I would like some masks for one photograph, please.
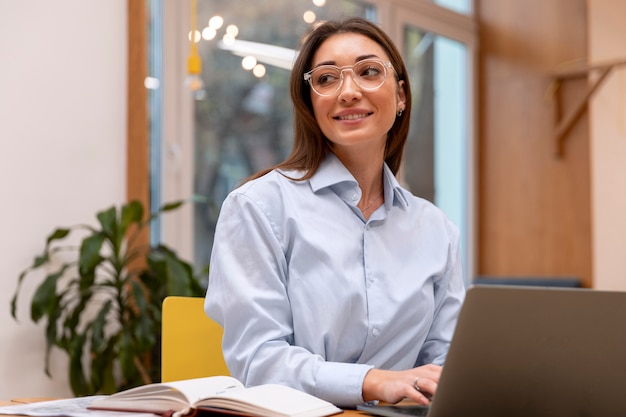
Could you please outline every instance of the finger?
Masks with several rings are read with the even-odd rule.
[[[412,385],[415,390],[430,400],[434,394],[437,388],[438,382],[426,377],[416,377],[413,381]]]
[[[428,405],[430,404],[430,400],[428,395],[424,392],[415,390],[413,387],[409,387],[411,388],[407,389],[407,393],[406,398],[416,402],[417,404],[424,405]]]
[[[438,383],[442,371],[442,367],[437,365],[434,365],[430,364],[432,365],[427,365],[420,368],[420,372],[422,376],[429,378]]]

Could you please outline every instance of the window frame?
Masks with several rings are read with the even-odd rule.
[[[129,149],[129,190],[133,187],[149,189],[152,180],[136,173],[153,172],[159,177],[152,179],[161,184],[160,193],[161,203],[187,198],[194,193],[193,172],[194,133],[193,128],[193,99],[183,87],[188,49],[187,35],[190,25],[190,3],[176,0],[154,0],[162,3],[162,69],[163,79],[161,83],[162,105],[162,119],[160,123],[160,169],[154,170],[147,166],[136,166],[131,161],[138,161],[150,152],[149,143],[142,145],[130,131],[128,135]],[[467,48],[469,60],[467,79],[468,91],[468,135],[467,158],[467,238],[466,281],[470,282],[475,273],[477,254],[477,170],[476,153],[477,133],[477,68],[478,30],[474,15],[464,15],[427,0],[368,0],[377,10],[378,21],[402,50],[402,27],[405,22],[464,44]],[[192,206],[188,205],[179,210],[164,217],[160,229],[160,240],[176,249],[183,258],[192,259],[194,251],[193,220]],[[129,90],[129,124],[133,112],[139,112]],[[129,25],[138,26],[142,18],[140,14],[129,15]],[[129,65],[129,78],[137,78],[138,67]],[[129,6],[142,0],[128,0]],[[146,122],[143,129],[149,134],[149,126]],[[145,20],[140,26],[145,29]],[[129,49],[132,42],[129,35]]]

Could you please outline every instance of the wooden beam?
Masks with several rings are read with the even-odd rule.
[[[150,208],[149,175],[150,171],[149,162],[149,143],[147,94],[144,82],[147,75],[147,18],[145,0],[127,0],[128,16],[128,55],[127,78],[127,200],[140,200],[149,213]]]
[[[147,75],[147,17],[145,0],[127,0],[128,53],[127,60],[127,182],[127,201],[137,200],[141,202],[145,210],[144,214],[147,219],[151,211],[150,202],[150,175],[148,113],[147,94],[144,82]],[[149,228],[145,227],[141,232],[138,239],[134,241],[137,246],[146,246],[150,244],[150,235]],[[138,260],[134,266],[143,266],[144,260]]]
[[[562,80],[573,78],[577,78],[584,77],[588,76],[590,72],[598,70],[603,70],[607,68],[612,68],[617,66],[626,65],[626,59],[617,59],[601,62],[597,62],[592,64],[580,66],[573,66],[569,68],[558,71],[553,74],[555,78]]]
[[[579,119],[587,108],[590,99],[606,78],[613,67],[611,64],[610,66],[602,67],[600,75],[589,87],[582,98],[576,102],[573,110],[559,121],[555,131],[555,142],[556,156],[560,158],[564,155],[564,142],[567,135],[575,124]],[[555,94],[555,105],[557,117],[560,117],[562,106],[558,89]],[[559,79],[557,82],[562,86],[563,79]]]
[[[557,125],[555,131],[555,155],[560,158],[564,155],[564,143],[567,135],[588,107],[588,102],[603,82],[614,67],[626,65],[626,59],[622,58],[608,61],[595,63],[581,66],[574,66],[570,68],[558,71],[553,74],[553,81],[549,89],[548,94],[554,96],[555,114]],[[559,90],[568,79],[572,79],[584,77],[588,77],[590,73],[596,71],[600,73],[599,77],[591,84],[582,98],[576,102],[573,110],[563,118],[561,118],[562,107],[561,98]]]

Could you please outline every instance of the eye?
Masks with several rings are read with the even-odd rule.
[[[314,82],[316,85],[323,86],[327,85],[332,84],[338,81],[340,77],[337,71],[333,71],[332,69],[324,69],[320,68],[319,71],[314,72]]]
[[[370,63],[360,70],[358,74],[360,77],[373,78],[380,76],[383,72],[383,69],[378,64],[374,64]]]

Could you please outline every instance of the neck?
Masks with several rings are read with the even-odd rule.
[[[370,215],[375,211],[383,204],[384,200],[383,188],[381,187],[380,192],[368,199],[365,193],[363,193],[362,197],[357,206],[365,218],[365,219],[369,219]]]
[[[382,167],[381,167],[375,171],[373,170],[366,172],[371,175],[363,175],[359,176],[355,175],[356,178],[362,193],[361,198],[357,206],[366,218],[384,202],[384,188]]]
[[[373,155],[367,152],[359,153],[350,153],[334,152],[337,157],[353,176],[358,183],[364,196],[373,196],[379,193],[382,188],[383,184],[382,177],[384,160],[384,156],[382,152],[378,152]]]

